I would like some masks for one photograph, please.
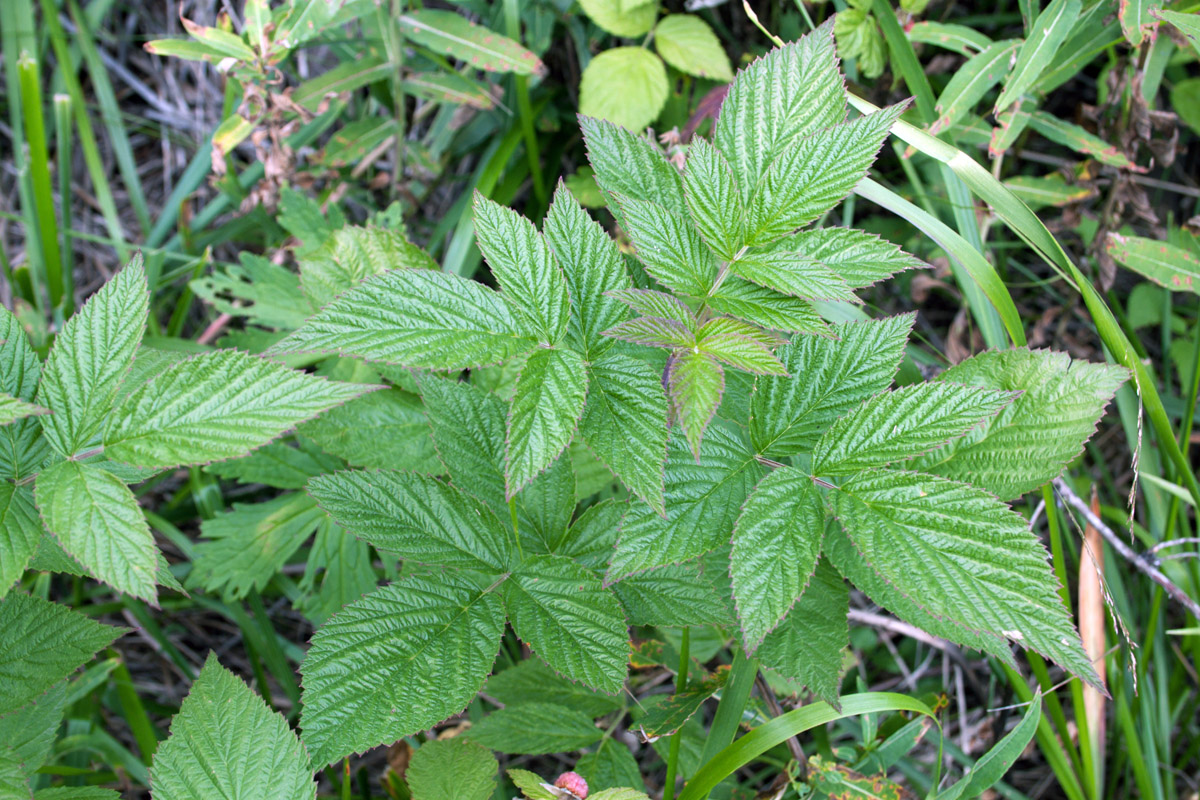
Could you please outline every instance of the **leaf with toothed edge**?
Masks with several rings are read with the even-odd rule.
[[[413,797],[422,800],[489,800],[495,790],[499,765],[495,757],[487,748],[462,738],[427,741],[414,753],[405,773],[405,779]]]
[[[654,203],[678,214],[687,214],[682,179],[679,172],[650,139],[607,121],[581,115],[579,121],[590,163],[594,170],[597,183],[610,197],[617,195]],[[619,207],[612,207],[613,213],[620,219],[621,211]]]
[[[604,332],[606,336],[639,345],[664,348],[690,348],[696,344],[695,333],[683,324],[674,320],[656,317],[640,317],[619,324]]]
[[[384,587],[345,607],[316,632],[300,669],[303,679],[301,727],[315,767],[322,767],[348,755],[387,743],[428,728],[465,708],[482,686],[498,653],[505,617],[494,579],[467,572],[446,572],[432,578],[408,578]]]
[[[543,703],[530,703],[495,711],[471,726],[464,736],[497,751],[512,754],[536,755],[575,751],[595,743],[603,737],[603,730],[595,725],[591,718],[576,709]]]
[[[713,354],[688,350],[672,352],[667,364],[665,379],[675,417],[686,435],[697,461],[700,457],[700,448],[706,429],[715,415],[724,391],[724,371]],[[723,343],[715,342],[718,347]]]
[[[735,317],[767,329],[809,334],[830,335],[829,326],[808,301],[781,293],[734,276],[729,276],[707,299],[708,306],[715,311]]]
[[[498,672],[489,678],[484,691],[490,697],[507,706],[515,706],[538,702],[545,702],[574,708],[592,717],[600,717],[622,707],[621,696],[601,693],[564,677],[549,666],[540,658],[525,658],[513,666]]]
[[[712,251],[725,261],[733,261],[745,242],[744,213],[742,195],[732,170],[722,153],[703,138],[697,137],[691,143],[683,176],[684,192],[692,221]]]
[[[32,402],[37,395],[42,366],[18,319],[4,307],[0,305],[0,391],[26,402]],[[10,478],[19,479],[35,473],[49,454],[50,447],[42,433],[41,423],[35,418],[27,417],[5,425],[0,425],[0,479]]]
[[[620,208],[626,232],[636,247],[636,257],[655,280],[678,293],[698,297],[706,297],[717,275],[717,263],[712,253],[686,217],[654,203],[618,195],[615,199],[615,205]]]
[[[696,345],[700,352],[709,354],[729,365],[741,370],[758,374],[785,374],[785,369],[772,352],[773,348],[783,344],[783,340],[754,326],[733,318],[721,317],[709,321],[697,332]]]
[[[645,742],[661,737],[673,735],[696,714],[707,700],[724,687],[730,672],[729,667],[722,667],[700,680],[691,680],[683,691],[674,694],[653,706],[638,722],[638,732]]]
[[[778,241],[770,249],[780,249],[805,255],[819,262],[836,274],[851,288],[863,288],[890,277],[899,272],[923,266],[923,262],[881,237],[855,229],[835,227],[802,231]]]
[[[695,330],[697,321],[693,312],[682,302],[673,296],[662,292],[643,289],[625,289],[609,292],[609,296],[626,305],[639,316],[666,319],[682,325],[690,332]]]
[[[813,300],[841,301],[855,303],[861,302],[842,278],[817,260],[803,253],[766,250],[747,253],[729,264],[729,271],[744,279],[787,295]]]
[[[20,578],[37,549],[42,535],[42,527],[35,504],[31,487],[15,485],[6,481],[0,481],[0,600]]]
[[[0,426],[6,426],[16,421],[33,416],[49,413],[49,410],[0,391]]]
[[[680,627],[725,624],[728,616],[726,607],[721,598],[701,576],[698,564],[692,562],[657,568],[651,572],[628,576],[610,586],[622,603],[631,624]]]
[[[573,350],[555,349],[537,349],[529,356],[520,372],[508,415],[506,445],[506,496],[511,498],[554,461],[571,442],[583,412],[587,394],[588,374],[582,357]]]

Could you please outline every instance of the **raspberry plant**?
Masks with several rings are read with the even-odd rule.
[[[133,262],[66,324],[43,365],[8,312],[0,318],[2,583],[7,590],[27,567],[89,575],[127,594],[155,601],[157,582],[175,587],[129,487],[174,467],[210,464],[209,472],[298,491],[213,521],[190,582],[237,597],[262,585],[315,529],[326,564],[345,540],[403,565],[395,581],[312,612],[321,621],[302,665],[301,739],[210,657],[150,770],[155,798],[315,796],[312,770],[431,727],[464,710],[488,680],[508,626],[535,654],[523,676],[547,698],[523,706],[514,669],[493,677],[488,692],[515,699],[466,733],[476,743],[423,748],[412,779],[435,782],[444,761],[474,775],[487,798],[490,749],[530,753],[578,749],[601,740],[591,717],[616,710],[631,658],[630,626],[714,626],[736,632],[734,670],[682,679],[679,693],[639,721],[648,736],[675,734],[714,693],[726,703],[760,666],[838,707],[850,583],[903,620],[1014,665],[1013,644],[1041,653],[1085,681],[1097,683],[1037,538],[1007,503],[1053,479],[1078,455],[1126,371],[1038,350],[987,351],[927,381],[893,388],[914,316],[867,319],[854,292],[919,263],[890,243],[854,228],[814,227],[864,177],[902,106],[851,119],[828,26],[751,64],[733,81],[710,140],[692,140],[682,171],[648,139],[603,121],[580,119],[591,164],[632,257],[560,185],[542,227],[479,195],[474,225],[496,287],[439,271],[401,237],[379,228],[343,228],[273,300],[264,294],[253,311],[294,329],[259,357],[228,349],[185,358],[139,347],[148,311],[144,272]],[[15,593],[0,604],[0,714],[38,715],[69,672],[120,633],[52,603]],[[398,404],[415,424],[402,442],[354,433],[357,421]],[[605,466],[599,483],[575,467],[587,450]],[[320,308],[296,327],[284,298]],[[0,766],[37,763],[0,742]],[[272,441],[299,424],[303,437],[296,448]],[[523,773],[517,784],[536,797],[541,780]],[[332,381],[282,365],[312,363]],[[273,265],[247,260],[245,269],[267,275]]]

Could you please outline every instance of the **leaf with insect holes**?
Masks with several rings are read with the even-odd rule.
[[[922,262],[890,242],[875,235],[849,228],[831,227],[803,231],[779,241],[772,247],[806,255],[833,271],[851,288],[863,288],[890,277],[896,273],[921,266]]]
[[[443,55],[469,63],[472,67],[492,72],[532,75],[545,73],[545,67],[536,55],[511,39],[470,21],[456,12],[436,9],[417,9],[397,17],[397,26],[402,35],[411,42]]]
[[[788,371],[788,377],[759,377],[751,403],[749,434],[757,453],[773,458],[784,457],[807,451],[835,420],[870,397],[890,386],[900,362],[915,315],[905,314],[872,321],[838,324],[831,328],[836,339],[798,336],[775,353]]]
[[[715,356],[705,353],[682,350],[671,354],[666,367],[666,382],[674,414],[686,436],[697,460],[704,433],[719,407],[725,384],[723,369]]]
[[[662,389],[661,377],[643,362],[623,355],[611,353],[589,366],[590,389],[579,428],[581,438],[630,490],[658,512],[663,512],[663,468],[667,447],[667,401]]]
[[[683,178],[685,196],[692,221],[710,248],[725,261],[732,261],[745,243],[743,196],[731,169],[722,153],[705,139],[698,137],[691,142]]]
[[[37,393],[41,370],[41,362],[31,346],[19,320],[8,310],[0,305],[0,391],[26,402],[33,401]],[[35,418],[28,417],[0,427],[0,479],[10,478],[19,479],[35,473],[49,454],[49,446],[42,434],[42,424]]]
[[[495,790],[499,765],[495,757],[487,748],[462,738],[426,741],[412,756],[404,777],[415,800],[489,800]]]
[[[582,357],[573,350],[537,349],[529,356],[520,372],[508,416],[506,456],[506,496],[512,497],[554,461],[572,440],[583,411],[587,395],[588,375]]]
[[[788,295],[814,300],[845,301],[855,303],[860,302],[852,290],[841,277],[817,260],[803,253],[767,250],[747,253],[729,264],[730,271],[744,279]]]
[[[1016,59],[993,110],[993,114],[999,114],[1016,101],[1031,88],[1053,60],[1079,17],[1082,6],[1081,0],[1052,0],[1038,15],[1016,55]]]
[[[696,334],[695,345],[702,353],[706,353],[738,369],[757,374],[784,374],[785,369],[772,352],[772,348],[784,343],[780,339],[740,320],[724,317],[720,317],[706,322]]]
[[[746,648],[753,653],[765,636],[775,628],[808,586],[819,557],[825,524],[825,511],[819,494],[809,476],[791,467],[778,467],[757,485],[742,509],[733,532],[730,571],[733,591]]]
[[[1094,686],[1100,683],[1058,594],[1045,550],[1024,519],[983,489],[933,476],[890,470],[868,470],[855,475],[830,493],[832,511],[863,559],[876,573],[931,614],[956,621],[971,629],[997,634],[1047,657]]]
[[[510,538],[505,528],[492,512],[471,496],[432,477],[400,471],[382,470],[378,471],[343,471],[314,478],[308,483],[308,492],[333,520],[356,536],[383,550],[420,564],[477,570],[488,573],[500,573],[507,569],[510,559]]]
[[[673,296],[662,292],[643,289],[625,289],[608,293],[611,297],[626,305],[638,315],[669,320],[684,326],[689,333],[696,329],[696,318],[692,311],[682,302]]]
[[[1109,232],[1106,243],[1106,252],[1119,264],[1151,280],[1155,283],[1174,292],[1188,291],[1200,295],[1200,258],[1193,252],[1159,240],[1133,236],[1123,236],[1114,232]]]
[[[595,725],[591,718],[576,709],[543,703],[529,703],[492,712],[470,728],[465,734],[468,738],[494,750],[505,753],[534,755],[575,751],[595,743],[603,737],[603,730]]]
[[[905,105],[896,105],[816,133],[793,144],[770,165],[749,201],[746,222],[748,245],[764,245],[806,225],[830,209],[855,188],[873,162],[892,125],[904,110]]]
[[[642,47],[627,46],[607,49],[592,58],[580,79],[579,94],[580,114],[606,120],[635,131],[643,130],[657,118],[670,93],[670,85],[665,67],[661,59]]]
[[[118,477],[98,467],[73,461],[63,461],[39,473],[35,485],[35,499],[46,527],[66,550],[94,577],[120,591],[152,602],[156,600],[155,577],[157,551],[152,534],[133,493]]]
[[[570,313],[570,303],[566,281],[546,241],[530,221],[511,209],[499,205],[485,197],[477,191],[474,198],[474,221],[478,245],[503,291],[503,295],[539,334],[540,341],[546,344],[555,344],[565,335]]]
[[[678,169],[669,162],[659,148],[650,139],[607,121],[583,116],[579,120],[590,164],[594,170],[597,183],[609,196],[619,195],[646,202],[651,202],[678,214],[687,214],[682,180]],[[620,208],[612,208],[620,220]]]
[[[491,579],[467,572],[446,572],[431,578],[409,577],[382,588],[345,607],[316,632],[302,665],[303,687],[301,727],[315,767],[323,767],[347,755],[387,743],[428,728],[463,709],[474,698],[492,668],[504,628],[504,611]]]
[[[693,348],[696,344],[696,334],[685,325],[674,320],[654,317],[639,317],[619,324],[604,332],[607,336],[634,344],[670,349],[675,348]]]
[[[698,297],[707,295],[716,277],[717,265],[712,253],[686,217],[668,210],[654,203],[617,195],[616,202],[620,208],[626,230],[637,250],[636,256],[655,280],[678,293]]]
[[[658,567],[687,561],[715,549],[728,541],[741,505],[764,472],[747,445],[719,425],[709,430],[701,447],[701,456],[698,461],[682,435],[673,436],[669,447],[665,473],[666,518],[647,506],[631,504],[621,524],[621,531],[605,580],[610,585],[626,577]]]
[[[727,278],[707,299],[709,307],[718,312],[730,315],[767,329],[810,334],[828,334],[829,329],[827,324],[808,301],[795,297],[732,276]]]
[[[310,318],[302,327],[268,350],[267,355],[319,352],[361,358],[367,361],[439,370],[456,370],[501,362],[533,347],[536,336],[513,312],[498,293],[470,280],[436,270],[393,270],[366,281],[348,291]]]
[[[626,677],[629,648],[629,632],[619,601],[594,573],[568,558],[549,555],[529,556],[513,573],[503,588],[506,608],[514,631],[529,647],[558,672],[589,687],[611,693],[619,693]]]
[[[202,800],[216,796],[233,800],[248,800],[270,796],[282,800],[315,800],[317,787],[305,748],[282,715],[274,711],[240,679],[220,665],[215,654],[211,654],[173,720],[170,737],[156,750],[150,772],[153,800]]]
[[[365,227],[351,226],[337,230],[323,246],[299,259],[300,280],[305,294],[311,301],[314,308],[322,308],[341,294],[367,279],[396,268],[437,269],[437,264],[427,254],[395,230],[369,225]]]
[[[842,122],[846,116],[846,95],[833,41],[831,19],[815,31],[758,59],[740,72],[730,86],[714,129],[713,143],[730,163],[745,200],[749,200],[768,166],[799,139]]]
[[[917,384],[878,394],[838,420],[829,427],[813,448],[812,471],[819,475],[845,475],[902,461],[934,451],[994,417],[1017,397],[1017,393],[993,391],[946,382]]]
[[[0,715],[16,710],[35,700],[120,636],[126,629],[104,625],[63,605],[15,591],[0,601]]]
[[[571,298],[572,313],[568,325],[567,340],[571,347],[592,360],[608,351],[613,345],[602,336],[602,332],[623,320],[625,315],[621,305],[609,293],[626,289],[630,284],[617,245],[599,224],[594,221],[560,181],[546,216],[543,234],[564,274]]]
[[[20,578],[37,549],[42,535],[42,527],[34,501],[31,487],[17,486],[10,482],[0,480],[0,600]]]
[[[710,27],[700,17],[688,14],[669,14],[661,19],[655,27],[654,44],[660,56],[669,64],[682,72],[702,78],[708,78],[725,83],[733,79],[733,71],[723,47]]]
[[[1008,501],[1039,487],[1061,474],[1064,467],[1077,457],[1095,430],[1107,404],[1129,374],[1124,367],[1073,360],[1067,354],[1023,348],[979,354],[939,374],[939,381],[1008,392],[1021,392],[1015,401],[987,423],[937,451],[912,461],[910,467],[981,487]]]
[[[215,461],[243,455],[270,442],[303,421],[378,387],[333,382],[289,369],[284,365],[233,350],[208,352],[168,366],[147,383],[127,394],[110,419],[104,438],[105,454],[113,460],[137,466],[166,468]]]
[[[127,266],[93,296],[64,326],[51,349],[42,370],[42,378],[37,397],[38,403],[53,412],[39,418],[47,440],[61,455],[70,456],[94,442],[100,434],[106,417],[125,375],[129,371],[147,323],[149,294],[141,257],[136,256]]]

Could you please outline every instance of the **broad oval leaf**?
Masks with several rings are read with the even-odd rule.
[[[607,50],[594,57],[584,71],[580,86],[580,112],[585,115],[610,121],[617,125],[636,131],[646,128],[658,115],[667,99],[669,88],[665,67],[657,56],[639,47],[620,47]]]
[[[580,5],[586,14],[603,29],[617,36],[626,37],[635,37],[645,35],[653,26],[657,13],[656,3],[632,3],[627,0],[580,0]]]
[[[706,22],[698,16],[687,14],[669,14],[656,23],[654,35],[654,44],[659,54],[666,63],[685,73],[702,78],[710,78],[717,81],[726,82],[733,80],[732,68],[722,45]]]
[[[499,765],[495,757],[487,748],[462,738],[426,741],[413,755],[405,773],[405,779],[413,797],[419,800],[489,800],[495,790]]]

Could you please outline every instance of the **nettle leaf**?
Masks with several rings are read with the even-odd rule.
[[[492,579],[466,572],[447,572],[431,578],[409,578],[384,587],[345,607],[316,632],[301,668],[304,689],[300,724],[315,767],[322,767],[346,756],[424,730],[462,710],[482,687],[498,652],[506,618]]]
[[[113,414],[105,434],[105,454],[113,460],[137,466],[163,468],[208,462],[239,456],[268,443],[305,420],[378,387],[359,384],[336,383],[290,369],[281,364],[233,350],[208,352],[170,366],[149,382],[129,393]]]
[[[846,95],[835,51],[831,19],[815,31],[790,44],[772,51],[740,71],[730,87],[714,129],[713,142],[731,164],[745,200],[749,200],[769,164],[800,138],[842,122],[846,116]]]
[[[355,535],[380,549],[423,564],[480,570],[491,574],[506,571],[510,560],[510,537],[500,520],[478,500],[431,477],[407,472],[382,470],[378,471],[344,471],[315,478],[308,483],[308,492],[334,521]]]
[[[654,38],[655,47],[663,60],[680,71],[699,77],[725,82],[733,79],[732,68],[724,49],[710,27],[700,17],[688,14],[669,14],[661,19],[655,27]]]
[[[686,216],[675,213],[655,203],[617,195],[615,200],[621,211],[622,224],[637,250],[636,256],[651,276],[660,283],[678,293],[698,297],[706,296],[714,283],[717,272],[717,265],[713,255]]]
[[[667,401],[662,390],[661,377],[645,363],[623,355],[609,354],[589,366],[590,390],[579,427],[580,436],[588,446],[620,479],[629,489],[660,514],[664,511],[663,488],[663,465],[667,449]]]
[[[41,371],[41,364],[19,321],[10,311],[0,305],[0,392],[27,402],[32,401],[37,394]],[[49,446],[42,434],[42,424],[35,418],[25,418],[0,427],[0,480],[7,478],[20,479],[36,473],[49,454]]]
[[[511,209],[497,204],[476,191],[474,199],[474,220],[477,242],[506,298],[518,309],[545,344],[555,344],[565,335],[570,313],[570,301],[566,281],[554,258],[546,241],[530,221]]]
[[[214,796],[236,800],[270,797],[286,800],[313,800],[317,789],[306,750],[281,714],[272,711],[244,682],[221,666],[212,653],[171,723],[171,735],[156,751],[150,773],[153,800],[205,800]]]
[[[495,790],[499,764],[495,757],[487,748],[462,738],[427,741],[414,753],[405,773],[405,778],[413,797],[419,800],[489,800]]]
[[[835,420],[870,397],[890,386],[900,363],[915,316],[906,314],[865,322],[845,323],[832,326],[833,339],[798,336],[775,353],[787,370],[789,377],[767,377],[758,379],[752,400],[749,433],[755,448],[760,454],[773,458],[785,457],[808,451]]]
[[[371,225],[365,227],[353,226],[339,229],[318,249],[299,259],[300,279],[304,292],[311,301],[314,308],[320,308],[331,302],[339,295],[367,279],[396,268],[437,269],[437,264],[421,249],[407,240],[400,232]]]
[[[339,296],[297,330],[267,351],[267,356],[314,352],[356,357],[371,362],[432,369],[456,370],[498,363],[533,347],[536,336],[514,313],[498,293],[470,280],[436,270],[393,270],[366,281]]]
[[[916,384],[876,395],[834,423],[814,446],[812,461],[814,475],[844,475],[909,459],[937,449],[984,423],[1010,404],[1019,395],[1009,392],[1000,392],[943,382]]]
[[[147,324],[149,293],[141,258],[137,255],[123,270],[96,293],[64,326],[51,349],[43,368],[38,402],[53,413],[39,418],[47,440],[61,455],[70,456],[96,440],[123,378],[130,368]]]
[[[781,293],[730,275],[707,299],[709,307],[715,311],[733,316],[768,329],[811,334],[829,334],[829,327],[808,301]]]
[[[1061,474],[1062,470],[1081,453],[1085,442],[1093,434],[1105,407],[1129,374],[1123,367],[1072,360],[1067,354],[1021,348],[980,354],[944,371],[937,380],[1022,394],[994,419],[950,445],[913,462],[911,468],[967,482],[993,492],[1002,499],[1012,499],[1037,488]]]
[[[671,90],[663,60],[642,47],[629,46],[607,49],[592,58],[581,77],[579,91],[580,112],[586,116],[599,118],[636,131],[644,129],[657,118]]]
[[[890,242],[875,235],[849,228],[831,227],[802,231],[779,241],[774,247],[803,254],[819,262],[836,274],[851,288],[863,288],[890,277],[899,272],[923,266],[922,262]]]
[[[103,625],[62,605],[17,592],[0,601],[0,715],[16,710],[35,700],[120,636],[126,629]]]
[[[906,105],[896,105],[820,131],[794,142],[770,165],[748,203],[746,221],[748,244],[764,245],[813,221],[844,198],[864,176],[875,158],[891,127],[905,109]]]
[[[520,661],[515,665],[492,676],[486,684],[485,693],[506,706],[515,706],[538,702],[550,703],[576,709],[592,717],[599,717],[621,708],[622,702],[620,697],[601,693],[566,679],[549,667],[541,659],[533,658]]]
[[[803,592],[781,622],[765,638],[756,651],[756,657],[762,666],[790,680],[801,683],[820,698],[836,708],[840,706],[838,700],[843,664],[843,655],[849,644],[849,628],[847,620],[849,609],[849,588],[827,560],[821,560]]]
[[[557,556],[530,556],[516,569],[504,586],[505,603],[509,618],[517,635],[552,667],[566,677],[602,691],[618,693],[624,684],[629,651],[629,636],[625,618],[618,600],[591,571],[569,559]]]
[[[606,336],[639,345],[671,349],[676,348],[692,348],[696,343],[696,335],[687,325],[674,320],[655,317],[640,317],[620,324],[604,332]]]
[[[627,306],[639,315],[670,320],[683,326],[690,332],[695,330],[696,320],[694,313],[684,303],[673,296],[662,292],[644,289],[625,289],[608,293],[609,295]]]
[[[697,461],[684,438],[678,435],[672,438],[668,453],[665,474],[666,518],[647,506],[631,504],[621,526],[621,533],[606,576],[609,585],[635,574],[665,565],[681,563],[713,550],[728,541],[741,505],[764,472],[748,447],[731,433],[719,426],[709,430],[701,448],[701,458]]]
[[[754,652],[765,636],[775,628],[808,586],[820,554],[825,525],[825,511],[819,494],[810,477],[799,470],[784,466],[776,469],[759,483],[745,503],[734,529],[730,565],[732,587],[747,651]]]
[[[697,333],[696,345],[702,353],[706,353],[738,369],[757,374],[785,374],[786,370],[772,352],[772,348],[782,344],[782,340],[753,326],[732,318],[716,318],[706,323]]]
[[[152,534],[133,493],[117,476],[96,466],[65,460],[41,472],[35,482],[35,499],[46,527],[54,535],[65,550],[96,578],[125,593],[154,602],[156,598],[155,579],[157,551]]]
[[[687,214],[682,178],[678,170],[667,159],[661,150],[650,139],[603,120],[582,116],[579,121],[587,151],[589,162],[594,170],[597,183],[609,197],[619,195],[638,200],[654,203],[677,214]],[[621,214],[620,208],[612,208],[614,214]]]
[[[520,372],[507,421],[506,470],[506,496],[511,498],[557,458],[571,441],[583,412],[587,394],[588,374],[582,357],[574,350],[552,349],[537,349],[529,356]]]
[[[1045,549],[1031,532],[1027,521],[983,489],[933,476],[889,470],[871,470],[858,474],[830,493],[833,512],[866,563],[884,579],[931,614],[957,621],[971,629],[997,634],[1044,655],[1095,686],[1100,683],[1056,591]]]
[[[19,580],[37,549],[42,535],[42,527],[34,501],[32,489],[26,486],[18,486],[6,481],[0,481],[0,600],[4,597],[10,588]]]
[[[399,388],[374,391],[331,409],[315,419],[302,424],[298,429],[299,433],[309,438],[327,452],[344,460],[352,466],[403,469],[419,472],[436,473],[439,467],[428,423],[420,398]]]
[[[861,302],[847,283],[832,270],[814,258],[803,253],[782,251],[761,251],[746,253],[728,265],[732,273],[752,282],[788,295],[814,300],[845,301],[855,303]]]
[[[604,732],[593,723],[592,719],[577,709],[544,703],[529,703],[495,711],[472,725],[465,736],[493,750],[505,753],[534,755],[575,751],[599,741]]]
[[[685,196],[692,221],[712,251],[725,261],[733,261],[745,243],[745,225],[742,195],[731,167],[721,152],[700,136],[690,144],[683,180]]]
[[[222,478],[235,480],[243,484],[261,484],[280,489],[302,489],[312,477],[344,468],[345,464],[339,459],[323,452],[312,444],[301,440],[296,448],[280,442],[271,443],[241,458],[211,464],[205,467],[204,471]]]
[[[564,274],[571,299],[572,313],[568,326],[567,340],[571,347],[592,360],[608,351],[613,344],[603,337],[602,332],[623,320],[625,315],[621,305],[607,293],[626,289],[630,283],[616,244],[599,224],[594,221],[560,181],[544,222],[543,234]]]
[[[681,350],[671,354],[667,364],[665,380],[670,397],[673,414],[685,434],[697,461],[700,461],[700,447],[706,430],[720,405],[725,386],[724,370],[714,355],[690,350]]]

